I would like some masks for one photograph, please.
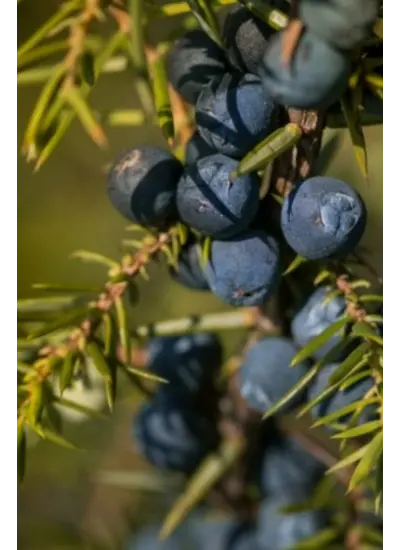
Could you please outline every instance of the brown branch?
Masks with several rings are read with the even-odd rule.
[[[63,88],[65,92],[73,88],[76,82],[78,67],[81,58],[84,52],[84,43],[88,32],[88,28],[94,19],[98,19],[101,18],[101,12],[99,4],[99,0],[86,0],[84,8],[74,24],[70,26],[69,44],[69,48],[64,60],[64,64],[66,71],[63,84]]]

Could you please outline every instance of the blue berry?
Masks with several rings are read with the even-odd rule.
[[[261,413],[265,413],[297,383],[306,373],[309,366],[307,362],[303,362],[294,367],[290,367],[291,362],[298,350],[292,342],[286,338],[275,336],[269,336],[260,340],[249,349],[245,355],[238,374],[239,388],[241,395],[248,405]],[[286,412],[294,409],[302,400],[305,392],[298,392],[280,411]]]
[[[280,104],[301,109],[321,109],[326,108],[337,100],[345,90],[350,73],[351,65],[349,58],[307,30],[301,36],[291,61],[285,64],[282,60],[283,40],[283,33],[277,33],[271,38],[265,54],[258,68],[258,72],[266,91],[271,98]]]
[[[194,105],[204,86],[208,84],[212,78],[225,72],[228,68],[227,60],[224,51],[202,30],[195,29],[187,32],[176,40],[169,52],[167,58],[167,70],[169,79],[176,91],[178,91],[187,102]]]
[[[194,290],[210,290],[203,270],[200,261],[200,246],[198,242],[189,242],[180,251],[178,258],[178,269],[171,267],[169,271],[173,279],[175,280],[184,286]]]
[[[280,437],[266,447],[261,469],[260,484],[262,493],[266,496],[293,495],[295,497],[299,494],[310,495],[318,482],[324,474],[325,467],[291,437]]]
[[[129,220],[147,227],[163,228],[167,222],[176,220],[176,212],[175,201],[177,185],[183,170],[182,164],[168,152],[156,147],[144,145],[124,152],[115,162],[109,173],[108,180],[108,195],[114,207]]]
[[[321,530],[328,524],[324,513],[314,510],[288,514],[281,513],[280,510],[284,507],[294,503],[292,499],[288,499],[284,494],[279,497],[264,500],[258,513],[257,528],[257,533],[256,537],[260,550],[288,550],[303,540],[317,534]]]
[[[265,52],[270,37],[275,31],[263,21],[254,15],[247,9],[241,6],[234,6],[228,13],[224,21],[222,33],[222,39],[228,55],[229,60],[234,67],[243,73],[256,73],[257,67]]]
[[[205,270],[207,279],[211,289],[222,301],[234,306],[253,306],[263,304],[277,289],[281,273],[278,244],[274,239],[262,231],[248,231],[228,240],[213,240],[211,247],[211,254]]]
[[[293,339],[299,348],[303,347],[312,339],[320,334],[343,315],[346,309],[346,303],[345,299],[342,295],[336,296],[324,305],[325,300],[332,289],[329,287],[319,287],[313,292],[304,305],[296,314],[293,318],[291,324],[291,331]],[[321,359],[335,346],[341,341],[342,337],[339,332],[330,337],[328,341],[314,352],[314,358]],[[344,353],[336,355],[334,359],[339,359]]]
[[[134,440],[139,451],[153,466],[160,469],[173,470],[188,473],[192,472],[206,455],[217,445],[217,437],[216,428],[207,420],[191,409],[183,407],[173,399],[163,399],[159,398],[145,404],[134,419]]]
[[[217,238],[226,238],[235,234],[247,227],[255,216],[258,208],[259,198],[258,177],[253,174],[242,176],[231,181],[229,177],[231,172],[237,168],[238,162],[220,154],[216,154],[202,159],[186,168],[179,182],[177,192],[177,206],[181,219],[191,227],[203,234]]]
[[[338,179],[326,177],[314,177],[306,180],[296,186],[285,199],[281,213],[281,226],[285,239],[291,248],[305,258],[312,260],[319,260],[342,257],[352,252],[362,237],[366,223],[366,210],[362,199],[352,187]]]
[[[212,380],[220,368],[222,359],[222,348],[219,339],[215,334],[207,333],[198,333],[194,334],[184,334],[180,336],[158,337],[151,339],[148,347],[149,357],[149,371],[168,380],[169,384],[165,386],[165,392],[183,390],[185,394],[193,396],[199,392],[203,384]]]
[[[367,377],[352,385],[344,390],[335,390],[311,410],[312,417],[316,420],[322,417],[338,411],[344,407],[355,402],[363,399],[365,395],[373,386],[374,382],[371,377]],[[326,365],[322,368],[314,382],[308,389],[308,398],[310,402],[317,397],[328,387],[330,378],[340,363],[335,363]],[[374,414],[375,410],[374,406],[366,406],[363,411],[357,422],[362,423],[370,420]],[[337,422],[345,422],[351,419],[351,414],[338,419]]]
[[[337,48],[349,50],[354,48],[362,42],[371,34],[374,21],[376,20],[378,14],[379,2],[376,0],[334,0],[327,1],[315,0],[301,0],[299,7],[299,15],[307,27],[321,39]]]
[[[265,91],[260,80],[257,76],[249,74],[227,74],[214,78],[201,93],[196,104],[195,118],[198,131],[201,136],[209,145],[225,155],[235,158],[240,158],[247,154],[254,146],[276,128],[277,120],[277,105]]]
[[[203,140],[197,131],[196,131],[186,144],[185,162],[188,165],[192,164],[204,157],[212,155],[216,153],[215,149],[211,147],[208,143]]]

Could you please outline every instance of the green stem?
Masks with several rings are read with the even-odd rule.
[[[17,52],[17,63],[22,61],[24,55],[48,35],[49,32],[65,18],[79,8],[81,2],[75,1],[63,4],[55,14],[51,17],[24,43],[20,47]]]

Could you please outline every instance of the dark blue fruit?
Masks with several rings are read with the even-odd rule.
[[[140,453],[156,468],[179,471],[189,473],[193,471],[201,461],[217,444],[216,427],[196,412],[188,408],[184,408],[173,399],[160,398],[145,404],[134,419],[134,440]]]
[[[271,37],[267,50],[259,67],[258,73],[269,97],[281,104],[301,109],[311,109],[326,108],[337,100],[342,94],[346,87],[351,68],[350,60],[341,52],[333,48],[309,31],[305,31],[299,41],[290,63],[285,63],[282,59],[282,41],[283,33],[278,33]]]
[[[210,290],[200,262],[200,246],[198,242],[191,242],[182,247],[178,257],[178,269],[171,267],[169,271],[173,279],[180,283],[184,286],[194,290]]]
[[[298,184],[285,199],[281,213],[281,227],[285,238],[290,247],[303,257],[312,260],[318,260],[342,257],[352,252],[362,237],[366,223],[366,211],[364,203],[356,191],[346,183],[338,179],[327,177],[312,177]]]
[[[322,463],[318,461],[298,443],[293,438],[287,437],[280,437],[266,447],[261,469],[260,485],[263,495],[277,497],[281,495],[289,496],[303,494],[305,499],[310,495],[318,482],[324,474],[325,468]]]
[[[263,21],[254,15],[247,9],[241,6],[235,6],[229,12],[225,18],[222,33],[222,39],[228,55],[229,60],[234,67],[243,73],[256,73],[259,64],[265,52],[270,37],[275,31]]]
[[[269,236],[263,231],[248,231],[228,240],[221,241],[213,240],[211,247],[211,254],[205,270],[206,276],[211,289],[222,301],[234,306],[253,306],[262,304],[274,293],[278,286],[281,273],[278,244],[275,239]]]
[[[216,153],[215,149],[209,146],[201,137],[197,131],[196,131],[187,143],[186,147],[185,160],[186,164],[192,164],[202,158]]]
[[[353,49],[367,38],[371,33],[374,21],[377,17],[379,4],[378,0],[301,0],[299,7],[299,16],[305,23],[307,27],[321,39],[340,49],[347,50]]]
[[[288,550],[293,547],[301,541],[314,535],[325,527],[327,523],[325,514],[318,511],[305,511],[296,513],[286,514],[281,513],[280,510],[284,507],[294,503],[291,498],[288,499],[284,494],[279,497],[266,499],[262,504],[259,510],[257,522],[257,533],[256,537],[260,550]]]
[[[181,219],[192,228],[203,234],[217,238],[227,238],[245,229],[256,215],[259,201],[258,177],[253,174],[242,176],[230,181],[229,177],[231,172],[237,168],[238,162],[220,154],[217,154],[203,158],[186,168],[179,182],[177,192],[177,206]]]
[[[276,128],[277,120],[277,108],[276,104],[265,91],[260,80],[257,76],[249,74],[227,74],[215,77],[203,90],[196,104],[195,120],[200,135],[207,143],[218,151],[233,158],[241,158],[247,153],[260,141]]]
[[[168,152],[153,146],[141,146],[123,153],[115,162],[109,173],[108,180],[108,195],[114,207],[129,220],[147,227],[163,228],[166,222],[176,220],[175,200],[177,185],[183,169],[182,164]]]
[[[202,384],[213,379],[221,366],[222,356],[222,347],[217,335],[210,333],[198,333],[194,334],[184,334],[179,336],[159,337],[151,339],[148,347],[149,359],[149,370],[170,382],[163,388],[167,392],[183,389],[187,395],[192,396],[200,391]]]
[[[354,384],[342,391],[338,389],[330,394],[321,402],[316,405],[310,412],[315,420],[338,411],[348,405],[363,399],[364,395],[373,387],[374,383],[372,377],[367,377]],[[311,401],[317,397],[328,387],[330,378],[340,363],[332,363],[334,364],[325,365],[319,373],[315,381],[308,389],[308,400]],[[363,423],[371,419],[375,410],[373,406],[366,406],[359,418],[358,422]],[[346,415],[338,419],[337,422],[347,422],[351,417],[352,412],[350,415]]]
[[[200,93],[213,77],[225,73],[228,67],[227,60],[224,51],[202,30],[195,29],[187,32],[176,40],[167,57],[167,70],[169,79],[176,91],[178,91],[187,102],[194,105]]]
[[[241,395],[248,405],[261,413],[265,413],[297,383],[306,373],[309,366],[307,362],[303,362],[294,367],[290,367],[291,362],[298,350],[292,342],[286,338],[275,336],[269,336],[260,340],[249,349],[245,355],[238,376],[239,387]],[[279,410],[283,413],[294,409],[302,400],[305,392],[299,392]]]
[[[305,304],[292,319],[291,328],[292,336],[296,344],[300,348],[304,347],[310,340],[320,334],[345,313],[346,307],[346,303],[345,299],[342,295],[336,296],[327,303],[324,302],[332,289],[331,287],[318,287],[311,295]],[[339,332],[329,338],[325,344],[314,352],[314,358],[321,359],[336,345],[341,341],[343,335]],[[342,357],[341,353],[337,358]]]

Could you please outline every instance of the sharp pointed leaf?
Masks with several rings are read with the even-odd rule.
[[[284,270],[283,276],[285,276],[289,274],[294,272],[299,266],[307,262],[308,260],[299,255],[297,255],[285,271]]]
[[[368,434],[381,428],[381,420],[373,420],[375,421],[370,421],[358,426],[349,429],[333,435],[332,438],[337,439],[346,439],[350,438],[357,437]]]
[[[348,98],[342,98],[341,103],[342,110],[349,130],[356,158],[362,174],[366,178],[368,178],[367,153],[365,138],[359,115],[358,109],[353,109]]]
[[[95,367],[100,374],[104,377],[108,379],[111,377],[111,373],[109,365],[98,343],[94,340],[89,340],[86,344],[85,350],[87,354],[92,360]]]
[[[287,393],[266,412],[262,419],[268,418],[275,414],[278,410],[295,396],[299,392],[309,385],[320,369],[319,365],[314,365]]]
[[[296,354],[291,363],[291,366],[294,366],[307,359],[310,357],[320,348],[333,336],[343,329],[348,324],[352,322],[352,317],[346,316],[339,319],[326,328],[322,333],[315,337],[311,340]]]
[[[360,369],[368,363],[368,352],[370,347],[368,343],[361,343],[356,349],[352,351],[342,363],[338,366],[330,377],[329,383],[334,384],[340,381],[353,369],[358,365],[358,370]]]
[[[77,259],[88,262],[93,263],[98,263],[106,266],[110,268],[115,268],[119,267],[119,263],[101,254],[85,250],[77,250],[71,254],[71,258]]]
[[[376,463],[379,459],[383,451],[383,431],[380,431],[367,446],[363,455],[355,470],[349,483],[348,490],[351,491],[363,481],[371,472]]]
[[[70,351],[64,359],[60,374],[59,375],[59,386],[60,394],[62,394],[66,388],[70,385],[74,374],[76,362],[78,355],[75,351]]]
[[[241,438],[224,441],[218,453],[215,453],[206,458],[190,479],[185,490],[172,507],[164,521],[160,533],[160,537],[163,541],[172,533],[185,518],[190,511],[206,496],[211,489],[232,466],[238,459],[244,451],[245,447],[245,441]]]
[[[290,123],[285,126],[277,130],[271,134],[261,142],[241,160],[238,167],[230,176],[231,181],[242,175],[264,168],[279,156],[285,151],[292,148],[299,140],[302,136],[302,132],[298,125],[293,123]]]
[[[365,408],[365,407],[379,402],[378,398],[369,398],[357,401],[346,406],[341,409],[319,419],[313,424],[313,427],[324,425],[328,424],[356,410]]]

